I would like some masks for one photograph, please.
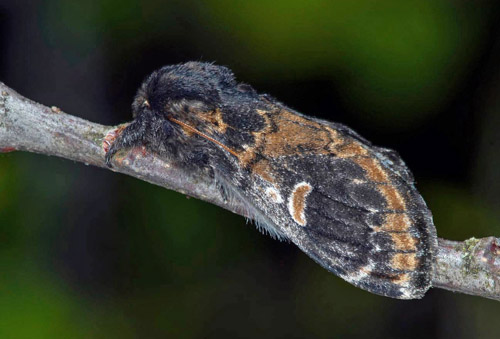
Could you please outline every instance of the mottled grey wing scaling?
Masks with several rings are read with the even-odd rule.
[[[389,150],[375,147],[362,139],[353,137],[354,133],[345,133],[346,127],[336,129],[334,124],[308,118],[287,110],[280,109],[274,112],[258,111],[266,119],[268,128],[253,133],[256,142],[238,155],[240,163],[250,172],[253,179],[245,181],[250,186],[237,188],[246,192],[247,202],[252,203],[269,219],[277,234],[282,234],[296,244],[306,253],[324,267],[357,286],[381,295],[403,299],[420,298],[430,286],[433,256],[436,245],[436,237],[431,215],[423,200],[413,185],[411,174],[397,154]],[[242,181],[231,180],[239,186]]]
[[[286,200],[288,213],[299,226],[299,231],[293,232],[291,239],[305,252],[323,266],[355,285],[375,293],[398,298],[420,298],[430,286],[430,276],[435,235],[432,234],[433,227],[430,213],[415,188],[396,175],[387,170],[388,182],[373,181],[372,174],[357,163],[361,158],[354,157],[344,158],[332,155],[307,155],[303,157],[285,157],[280,160],[280,167],[284,164],[290,171],[289,175],[283,176],[284,180],[282,187],[295,187],[288,194]],[[300,195],[300,187],[307,186],[308,191],[307,195]]]

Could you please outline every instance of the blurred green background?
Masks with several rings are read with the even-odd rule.
[[[500,14],[498,1],[435,0],[351,1],[166,1],[112,0],[79,2],[58,0],[4,1],[0,2],[0,79],[23,95],[47,105],[56,105],[69,113],[104,124],[115,124],[131,120],[130,103],[139,84],[148,73],[162,65],[192,60],[214,61],[232,68],[238,78],[274,96],[303,113],[347,124],[376,144],[397,149],[415,174],[418,186],[432,210],[439,236],[456,240],[500,234]],[[259,233],[241,217],[211,205],[110,171],[52,157],[23,153],[0,154],[0,338],[227,338],[381,337],[498,338],[499,302],[433,289],[420,301],[398,301],[373,295],[352,286],[321,268],[291,244],[281,243]]]

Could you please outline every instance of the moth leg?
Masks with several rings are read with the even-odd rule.
[[[218,188],[219,193],[223,200],[223,201],[227,203],[230,199],[230,193],[227,187],[222,183],[218,181],[216,183],[217,190]]]
[[[105,148],[106,153],[105,158],[106,165],[110,168],[112,168],[112,164],[111,162],[114,155],[119,151],[126,148],[130,148],[135,146],[139,146],[144,144],[144,139],[143,126],[135,121],[134,121],[120,132],[119,129],[109,133],[107,137],[106,135],[105,142],[109,147],[106,152],[106,146]],[[118,136],[111,135],[113,134],[119,133]],[[109,134],[112,136],[108,138]]]

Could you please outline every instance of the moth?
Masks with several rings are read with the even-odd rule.
[[[323,267],[358,287],[383,296],[404,299],[421,298],[430,287],[433,261],[437,246],[436,232],[430,211],[414,185],[412,174],[395,151],[375,146],[346,126],[303,115],[289,108],[267,94],[260,94],[247,84],[237,82],[233,74],[228,68],[208,63],[189,62],[182,64],[166,66],[154,72],[142,83],[132,104],[133,120],[112,143],[106,155],[106,161],[110,167],[112,158],[119,150],[137,146],[142,146],[182,168],[188,173],[208,176],[219,184],[221,190],[228,199],[237,199],[248,208],[248,212],[257,225],[275,238],[289,240]]]

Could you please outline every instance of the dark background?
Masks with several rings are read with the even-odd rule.
[[[103,124],[115,124],[131,120],[130,105],[139,83],[151,71],[163,65],[191,60],[213,61],[231,68],[240,80],[274,96],[303,113],[345,123],[376,144],[397,149],[414,173],[420,190],[432,210],[439,237],[457,240],[500,234],[500,57],[500,14],[498,1],[435,0],[391,1],[175,1],[163,2],[131,0],[82,1],[1,1],[0,6],[0,80],[24,95],[48,106],[55,105],[72,114]],[[78,337],[128,338],[183,337],[187,338],[258,337],[291,338],[314,337],[440,337],[445,338],[498,337],[499,302],[433,289],[420,301],[400,301],[376,296],[356,288],[327,272],[290,244],[277,242],[259,233],[241,217],[208,204],[122,175],[57,158],[25,153],[0,154],[0,337],[33,338]]]

